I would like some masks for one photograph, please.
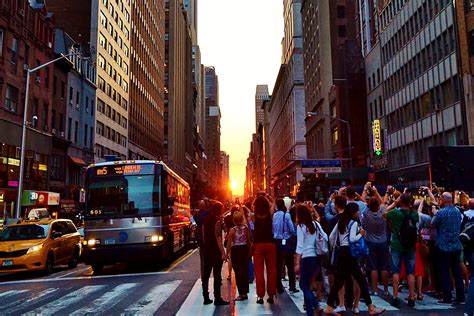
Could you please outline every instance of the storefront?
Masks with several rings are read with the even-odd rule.
[[[12,217],[15,211],[15,205],[17,194],[17,190],[10,189],[0,189],[0,230],[4,224],[6,220],[6,218]]]
[[[22,194],[21,202],[22,208],[22,217],[26,216],[31,209],[44,207],[47,208],[52,216],[56,217],[60,209],[60,194],[55,192],[27,190],[26,190]]]

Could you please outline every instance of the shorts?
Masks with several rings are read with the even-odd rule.
[[[401,270],[401,265],[402,261],[404,262],[407,274],[414,274],[415,270],[415,251],[400,251],[392,249],[391,250],[391,273],[395,274],[399,274]]]
[[[388,243],[379,243],[367,242],[369,249],[369,254],[367,258],[367,263],[366,268],[370,271],[388,271],[390,262],[390,255]]]

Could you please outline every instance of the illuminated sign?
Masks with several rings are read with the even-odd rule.
[[[20,161],[19,159],[9,158],[8,159],[8,164],[11,165],[16,166],[20,166]]]
[[[151,165],[142,165],[136,164],[138,165],[125,165],[109,166],[99,167],[95,169],[94,176],[106,176],[123,175],[127,175],[150,174],[154,174],[154,166],[150,164]]]
[[[39,164],[39,170],[42,171],[47,171],[47,165],[41,164]]]
[[[373,151],[376,156],[381,156],[382,154],[382,141],[381,130],[380,121],[378,120],[374,120],[372,124],[373,140]]]

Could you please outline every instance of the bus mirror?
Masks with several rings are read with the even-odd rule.
[[[175,198],[173,197],[168,197],[168,207],[170,207],[174,206],[175,202]]]
[[[172,207],[168,207],[166,210],[164,215],[166,216],[170,216],[174,214],[174,209]]]

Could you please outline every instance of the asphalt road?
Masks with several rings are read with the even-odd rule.
[[[212,305],[202,306],[199,256],[196,250],[189,252],[178,259],[168,268],[160,270],[148,267],[117,265],[106,268],[102,274],[95,275],[90,267],[83,264],[72,270],[60,267],[52,274],[46,277],[28,273],[12,275],[0,275],[0,315],[176,315],[180,316],[215,315],[303,315],[303,298],[302,293],[280,295],[274,305],[256,305],[255,284],[250,287],[249,301],[235,302],[228,306],[216,307]],[[386,315],[428,315],[432,316],[443,315],[463,315],[461,306],[438,306],[434,298],[425,296],[424,302],[418,303],[414,310],[402,305],[401,309],[395,309],[388,304],[388,297],[373,297],[375,303],[388,309]],[[231,299],[237,296],[234,277],[231,282],[226,280],[227,269],[223,268],[224,279],[222,292],[225,299]],[[361,315],[367,310],[361,304]],[[210,281],[210,291],[212,294],[212,280]]]

